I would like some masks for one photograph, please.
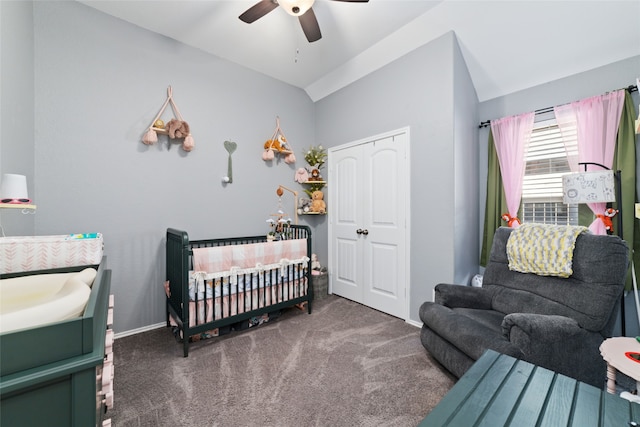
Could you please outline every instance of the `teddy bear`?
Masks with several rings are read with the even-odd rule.
[[[172,119],[165,124],[165,128],[168,132],[169,137],[173,139],[178,138],[183,138],[187,137],[190,133],[190,129],[188,124],[186,121],[182,121],[177,119]]]
[[[313,190],[312,196],[311,211],[317,213],[326,213],[326,204],[323,199],[324,196],[322,191],[318,190],[314,191]]]

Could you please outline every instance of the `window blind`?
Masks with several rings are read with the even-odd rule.
[[[578,205],[565,205],[562,200],[562,175],[570,173],[569,158],[577,157],[577,143],[575,127],[568,133],[562,134],[554,119],[539,122],[535,124],[525,160],[526,162],[523,184],[521,213],[523,222],[531,222],[561,224],[578,224]],[[565,146],[565,138],[568,143]]]

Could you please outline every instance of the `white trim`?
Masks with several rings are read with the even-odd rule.
[[[422,323],[411,319],[407,319],[405,322],[410,325],[413,326],[420,328],[422,327]]]
[[[122,338],[128,336],[146,332],[164,327],[168,324],[165,322],[154,324],[139,328],[114,334],[114,339]]]

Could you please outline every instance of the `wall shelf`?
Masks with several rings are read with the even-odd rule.
[[[18,204],[0,203],[0,209],[29,209],[34,210],[36,209],[36,205],[30,204]]]

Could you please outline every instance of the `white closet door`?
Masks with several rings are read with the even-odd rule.
[[[408,160],[406,154],[408,142],[407,132],[365,142],[332,151],[329,169],[332,196],[329,210],[330,260],[329,269],[333,293],[364,304],[381,311],[403,318],[407,317],[408,246],[407,216],[408,212]]]

